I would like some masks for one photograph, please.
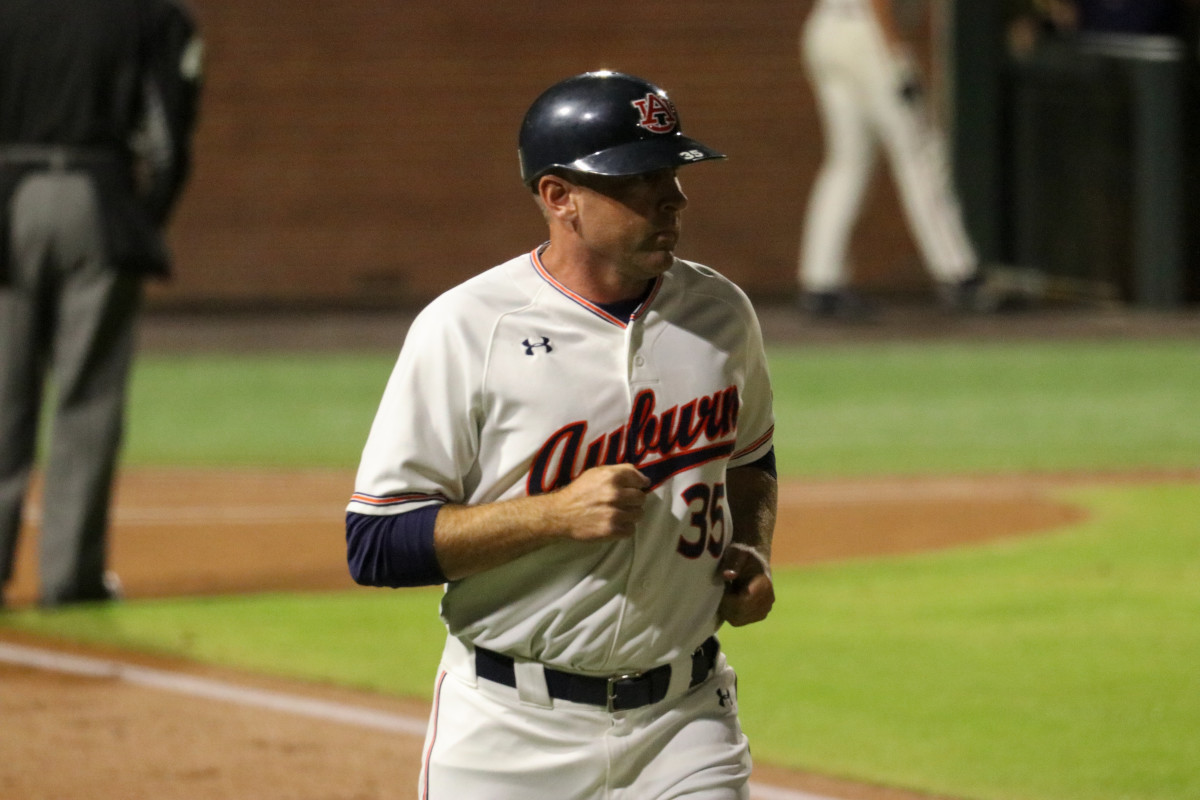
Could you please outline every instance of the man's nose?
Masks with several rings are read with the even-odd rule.
[[[688,200],[676,178],[673,178],[666,182],[662,190],[660,202],[660,206],[668,210],[675,211],[681,211],[688,205]]]

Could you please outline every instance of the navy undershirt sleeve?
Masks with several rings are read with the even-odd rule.
[[[775,451],[772,447],[767,454],[754,462],[744,465],[760,469],[766,472],[774,478],[777,478],[777,472]]]
[[[350,574],[356,582],[362,585],[397,588],[445,584],[446,579],[437,560],[434,545],[434,524],[441,505],[435,505],[396,515],[370,515],[347,512],[346,521],[347,556]]]

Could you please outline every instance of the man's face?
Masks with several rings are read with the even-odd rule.
[[[680,232],[682,210],[686,207],[687,199],[680,187],[674,167],[632,176],[615,177],[575,174],[570,177],[578,192],[578,232],[590,250],[634,279],[655,278],[671,266]]]

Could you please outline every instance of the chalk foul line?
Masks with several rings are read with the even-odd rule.
[[[248,707],[264,709],[307,718],[424,738],[427,721],[416,717],[274,691],[246,687],[223,681],[116,661],[0,642],[0,661],[11,665],[89,678],[117,680],[133,685]],[[832,797],[751,781],[751,800],[839,800]]]

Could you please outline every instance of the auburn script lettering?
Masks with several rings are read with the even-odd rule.
[[[635,398],[627,423],[587,443],[587,422],[581,421],[568,424],[549,437],[536,454],[527,481],[527,494],[543,494],[565,486],[585,470],[598,465],[627,462],[636,465],[657,486],[673,475],[714,460],[728,457],[734,450],[740,401],[737,386],[730,386],[722,390],[658,412],[656,395],[652,389],[641,390]]]

